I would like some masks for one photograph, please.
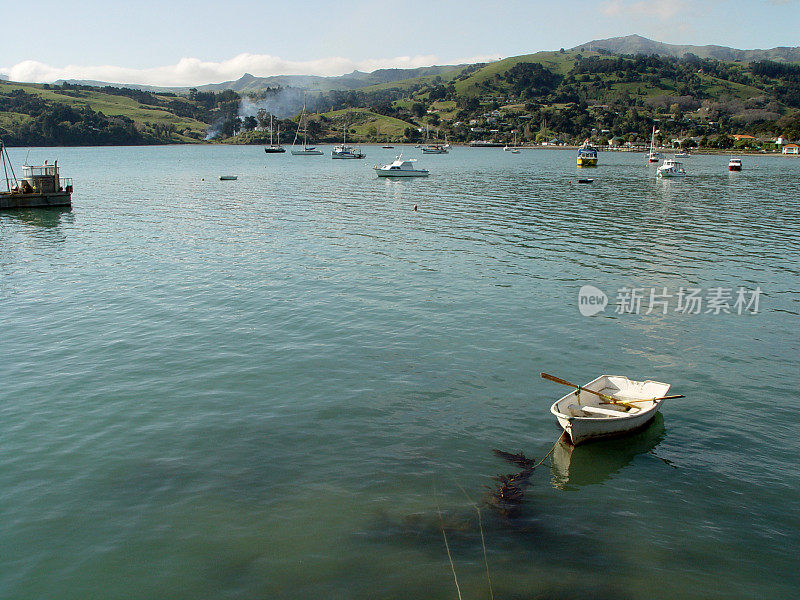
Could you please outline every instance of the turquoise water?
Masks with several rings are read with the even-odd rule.
[[[791,597],[800,586],[795,560],[800,548],[800,472],[797,468],[800,283],[800,161],[782,157],[745,157],[743,172],[729,175],[725,156],[686,158],[687,180],[657,181],[643,154],[601,153],[599,168],[577,172],[573,152],[455,148],[449,155],[419,157],[429,179],[379,181],[369,167],[391,160],[395,151],[366,146],[366,162],[264,154],[259,147],[195,147],[32,149],[28,162],[56,159],[76,186],[72,210],[0,212],[0,597],[7,599],[164,598],[456,598],[457,591],[442,534],[444,527],[463,598],[498,598],[676,598]],[[560,433],[548,406],[568,390],[539,378],[542,370],[582,384],[605,372],[668,382],[687,398],[667,402],[652,427],[631,438],[557,451],[534,474],[517,513],[508,518],[485,504],[493,476],[518,470],[492,454],[493,447],[542,458]],[[625,286],[678,292],[680,287],[762,290],[757,314],[615,313],[616,293]],[[589,283],[609,296],[607,310],[590,318],[579,313],[578,292]],[[23,163],[28,150],[10,151],[14,165]],[[578,175],[596,179],[592,185],[576,185]]]

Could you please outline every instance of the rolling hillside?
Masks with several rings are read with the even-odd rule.
[[[90,145],[123,144],[190,143],[203,140],[211,122],[224,110],[214,94],[208,94],[200,100],[211,100],[215,106],[205,106],[196,100],[173,94],[158,94],[123,88],[97,88],[66,85],[28,84],[0,81],[0,136],[8,145],[63,145],[67,144]],[[232,110],[237,111],[239,100],[234,94],[235,100]]]
[[[657,121],[663,138],[691,137],[696,143],[723,143],[730,134],[800,138],[800,64],[770,60],[747,62],[702,58],[692,50],[717,47],[676,47],[635,36],[597,41],[568,50],[535,53],[466,66],[352,73],[338,78],[291,77],[260,78],[249,75],[207,91],[194,87],[183,93],[89,86],[20,84],[0,81],[0,135],[12,144],[52,144],[167,143],[203,141],[208,134],[235,143],[263,143],[269,113],[280,120],[284,137],[297,126],[290,121],[307,101],[314,142],[339,141],[346,121],[349,141],[419,140],[421,130],[432,128],[455,142],[489,138],[507,142],[515,131],[525,142],[554,138],[575,142],[587,138],[637,140],[647,136]]]
[[[594,40],[571,49],[579,52],[600,50],[619,55],[625,55],[636,54],[668,56],[680,58],[692,54],[700,58],[709,58],[724,61],[736,61],[751,62],[765,60],[781,62],[800,62],[800,47],[778,47],[765,50],[761,49],[743,50],[722,46],[712,45],[699,46],[691,45],[676,45],[659,42],[637,35],[632,35],[598,40]]]

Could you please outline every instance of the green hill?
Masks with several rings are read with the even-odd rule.
[[[691,54],[700,58],[710,58],[723,61],[738,61],[751,62],[765,60],[781,62],[800,62],[800,47],[779,47],[767,49],[742,50],[723,46],[713,45],[698,46],[694,45],[676,45],[659,42],[637,35],[632,35],[599,40],[594,40],[575,47],[572,51],[600,51],[620,55],[631,55],[635,54],[669,56],[680,58]]]
[[[300,77],[281,79],[289,86],[258,89],[266,80],[247,75],[235,82],[240,90],[204,91],[192,88],[184,93],[73,85],[35,85],[0,81],[0,135],[10,144],[141,144],[204,141],[208,131],[232,143],[264,143],[268,112],[273,112],[285,137],[297,124],[284,119],[296,115],[307,100],[310,112],[309,131],[314,142],[338,141],[346,124],[351,141],[418,140],[420,129],[433,128],[453,142],[486,139],[507,142],[516,134],[523,141],[557,138],[578,143],[587,137],[599,142],[616,137],[628,141],[647,139],[655,121],[664,140],[690,138],[696,143],[727,143],[730,135],[743,132],[757,137],[800,137],[800,64],[767,60],[751,62],[720,60],[685,52],[680,57],[648,53],[650,39],[621,37],[616,45],[593,42],[572,50],[535,53],[455,68],[441,67],[405,70],[387,69],[368,74],[355,72],[341,78],[316,78],[312,85]],[[301,86],[307,84],[328,90],[306,93]],[[628,54],[614,54],[609,48],[619,51],[642,50]],[[328,89],[335,83],[351,89]]]
[[[222,116],[238,110],[239,98],[236,94],[204,94],[193,99],[170,93],[155,93],[125,88],[78,86],[65,83],[61,85],[28,84],[0,81],[0,136],[8,145],[63,145],[68,144],[91,145],[120,144],[187,143],[203,141],[211,123]]]

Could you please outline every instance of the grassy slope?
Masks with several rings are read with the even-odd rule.
[[[145,123],[174,124],[178,130],[188,129],[202,133],[208,129],[208,125],[197,120],[185,117],[180,117],[162,108],[151,107],[144,105],[129,97],[108,94],[98,91],[76,91],[77,96],[63,94],[43,88],[41,84],[19,84],[13,83],[0,86],[0,91],[6,94],[16,89],[21,89],[27,93],[37,95],[48,101],[57,102],[75,107],[88,105],[94,111],[101,112],[107,116],[124,116],[130,118],[139,123]],[[0,118],[6,117],[9,113],[3,113]]]
[[[564,75],[573,67],[578,52],[567,51],[563,53],[559,52],[545,52],[509,58],[489,64],[463,80],[455,82],[457,93],[467,96],[480,96],[486,93],[477,84],[494,79],[496,75],[501,74],[517,64],[525,62],[538,63],[556,73]],[[709,75],[700,75],[707,92],[713,98],[729,97],[743,99],[763,95],[764,91],[755,87],[718,79]],[[625,91],[634,94],[640,89],[645,97],[675,93],[673,84],[664,80],[661,85],[656,86],[642,82],[630,83],[619,83],[614,75],[600,74],[603,79],[612,82],[612,88],[604,93]],[[593,52],[582,52],[583,57],[599,55]]]
[[[520,63],[539,63],[544,67],[558,74],[565,75],[573,66],[578,52],[566,52],[562,53],[557,52],[540,52],[533,54],[508,58],[489,64],[473,73],[467,78],[455,83],[456,91],[461,95],[470,97],[479,96],[485,93],[476,85],[491,79]],[[584,56],[595,54],[586,52]]]
[[[406,90],[422,84],[428,84],[433,83],[436,77],[441,77],[443,84],[451,81],[461,73],[461,69],[449,71],[444,72],[439,75],[433,75],[417,77],[399,81],[374,85],[362,88],[358,91],[368,92],[392,89]]]
[[[342,127],[346,118],[348,123],[348,136],[353,135],[355,140],[365,141],[369,139],[369,133],[372,127],[378,135],[380,140],[384,140],[387,135],[394,139],[402,138],[406,127],[417,127],[413,124],[396,118],[383,115],[364,109],[347,109],[323,113],[328,120],[326,130],[329,137],[338,137],[342,135]]]

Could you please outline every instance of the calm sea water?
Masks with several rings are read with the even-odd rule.
[[[432,176],[417,181],[378,180],[369,167],[400,151],[368,147],[366,162],[264,154],[260,147],[197,147],[32,149],[28,162],[57,159],[76,187],[72,210],[0,212],[0,598],[9,599],[224,598],[457,598],[443,528],[464,598],[541,598],[715,598],[792,597],[800,587],[796,563],[800,547],[800,471],[797,467],[800,282],[800,160],[746,156],[742,173],[727,173],[727,156],[686,158],[686,181],[657,181],[643,154],[602,153],[591,185],[578,185],[573,152],[455,148],[448,156],[418,156]],[[493,476],[517,470],[492,454],[493,447],[542,458],[560,433],[548,405],[569,390],[538,378],[542,370],[582,384],[605,372],[668,382],[687,398],[666,402],[653,426],[632,438],[557,451],[535,471],[518,513],[507,518],[485,504]],[[676,294],[681,287],[762,290],[757,314],[684,314],[670,310],[615,313],[618,291],[625,286]],[[586,318],[578,310],[578,290],[590,283],[610,297],[605,312]],[[15,166],[25,161],[27,150],[10,151]],[[220,182],[220,174],[238,174],[238,181]]]

